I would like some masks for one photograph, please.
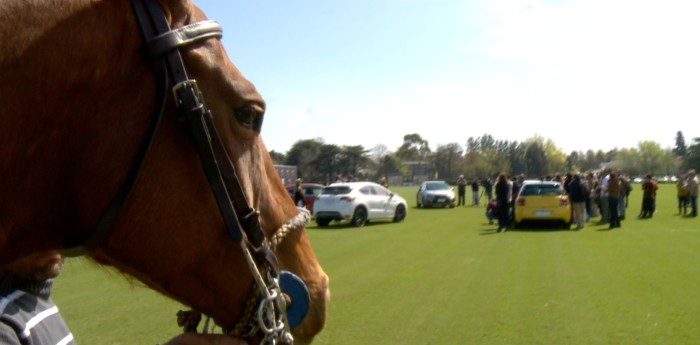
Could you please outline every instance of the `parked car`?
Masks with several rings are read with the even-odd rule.
[[[455,208],[455,195],[453,187],[444,181],[427,181],[422,182],[417,192],[416,203],[418,207],[423,207],[442,206],[440,207],[448,206],[452,208]]]
[[[321,191],[325,186],[321,184],[309,183],[302,183],[301,186],[304,194],[305,204],[306,208],[313,214],[313,207],[316,197]],[[295,185],[289,185],[285,187],[293,200],[294,200],[295,190]]]
[[[554,181],[526,180],[523,184],[517,198],[515,208],[515,228],[519,227],[526,222],[552,222],[562,224],[567,230],[570,226],[572,221],[572,212],[570,200],[561,183]]]
[[[364,226],[369,220],[384,219],[390,219],[396,222],[403,221],[407,214],[407,203],[405,199],[376,183],[372,182],[349,182],[345,183],[334,183],[322,189],[315,201],[313,211],[318,226],[326,226],[332,221],[347,221],[356,226]]]

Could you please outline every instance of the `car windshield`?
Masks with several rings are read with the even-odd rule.
[[[540,185],[528,185],[524,186],[520,196],[539,195],[559,195],[563,194],[563,190],[560,185],[551,185],[544,184]]]
[[[449,190],[450,188],[450,186],[446,183],[429,183],[427,184],[426,185],[426,190]]]
[[[322,195],[341,195],[350,193],[351,189],[349,186],[328,186],[330,187],[325,187],[321,192]]]

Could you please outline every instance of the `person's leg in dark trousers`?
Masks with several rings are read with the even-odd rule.
[[[608,202],[610,218],[610,223],[609,227],[610,229],[620,227],[620,223],[618,211],[619,203],[618,205],[619,200],[618,198],[610,197],[608,197]]]
[[[507,203],[499,203],[497,207],[498,221],[498,230],[499,232],[503,230],[507,229],[508,224],[508,220],[509,208]]]

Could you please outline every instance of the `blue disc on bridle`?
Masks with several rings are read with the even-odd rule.
[[[304,319],[308,311],[310,303],[310,297],[308,289],[304,282],[297,276],[292,273],[285,271],[281,271],[279,280],[280,286],[283,293],[289,296],[290,302],[286,305],[287,319],[289,323],[290,329],[297,327]]]

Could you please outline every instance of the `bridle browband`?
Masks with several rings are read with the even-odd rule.
[[[178,48],[203,40],[222,37],[222,27],[216,21],[203,21],[172,30],[162,9],[156,0],[132,0],[132,5],[156,75],[159,104],[149,130],[149,134],[141,145],[141,150],[117,193],[98,222],[95,229],[87,240],[78,245],[69,245],[63,252],[67,257],[84,255],[97,248],[107,240],[128,200],[149,153],[164,112],[170,78],[178,116],[188,124],[206,176],[231,239],[241,247],[253,277],[259,304],[246,333],[237,336],[249,337],[258,331],[262,333],[261,344],[291,344],[293,340],[290,331],[290,323],[287,319],[287,308],[280,284],[289,286],[292,295],[308,308],[308,290],[299,278],[288,272],[280,272],[273,250],[289,230],[303,226],[309,219],[308,211],[303,213],[288,222],[274,234],[271,240],[267,240],[262,230],[258,211],[250,206],[233,165],[214,125],[211,113],[205,106],[203,98],[195,80],[188,77],[184,63]],[[304,315],[300,315],[294,323],[300,323]],[[228,333],[233,330],[223,330]]]

